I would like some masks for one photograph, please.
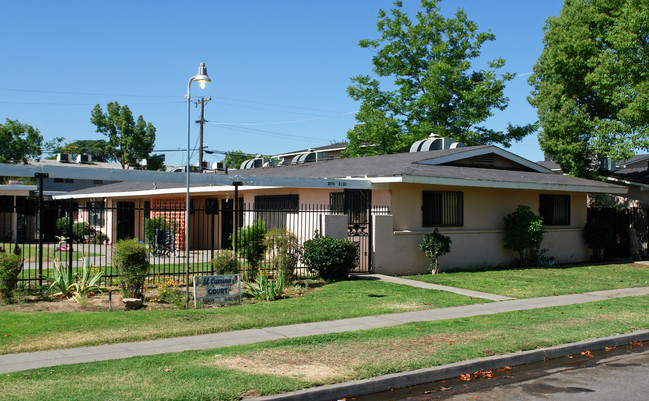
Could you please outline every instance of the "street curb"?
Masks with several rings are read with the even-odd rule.
[[[392,374],[366,379],[330,385],[276,395],[255,398],[248,401],[311,401],[336,400],[387,391],[457,377],[462,374],[485,370],[492,370],[543,361],[549,359],[559,358],[585,351],[593,351],[623,345],[633,341],[649,341],[649,329],[625,334],[594,339],[505,355],[481,358],[407,372]]]

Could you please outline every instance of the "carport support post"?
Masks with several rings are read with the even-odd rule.
[[[234,220],[233,225],[234,223],[233,232],[233,252],[236,259],[237,247],[237,230],[239,225],[238,218],[239,214],[238,201],[238,187],[244,184],[240,181],[236,181],[231,183],[234,187]]]
[[[42,263],[43,257],[43,234],[42,230],[43,212],[44,203],[43,200],[43,179],[49,177],[49,173],[35,173],[34,176],[38,179],[37,183],[38,187],[38,217],[37,224],[38,246],[38,273],[39,271],[38,280],[39,286],[42,286],[43,274],[43,267]]]

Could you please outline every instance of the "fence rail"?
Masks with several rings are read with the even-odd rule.
[[[39,210],[38,203],[30,202],[29,207],[4,205],[0,211],[0,247],[11,251],[16,245],[21,248],[25,262],[20,278],[25,287],[34,288],[45,283],[44,277],[52,276],[57,266],[80,273],[83,263],[102,272],[107,285],[116,285],[118,274],[112,266],[112,244],[119,239],[136,238],[146,245],[150,253],[150,278],[164,280],[169,278],[183,282],[188,257],[191,275],[209,275],[217,273],[212,262],[226,251],[236,252],[240,272],[247,277],[253,277],[256,269],[277,269],[276,256],[282,249],[277,247],[263,252],[258,262],[250,260],[245,248],[252,246],[254,231],[248,228],[261,221],[265,231],[282,230],[293,234],[299,246],[324,230],[324,216],[334,214],[354,215],[344,208],[329,204],[313,205],[298,205],[294,200],[286,198],[285,202],[244,204],[222,199],[193,200],[190,204],[189,227],[189,244],[185,244],[185,204],[175,201],[121,201],[109,206],[102,202],[88,202],[81,204],[69,201],[46,201]],[[369,272],[369,221],[364,221],[362,225],[350,218],[348,231],[350,240],[355,242],[359,251],[359,261],[355,271]],[[382,206],[372,206],[367,214],[389,214],[389,208]],[[298,264],[294,272],[298,276],[310,275],[305,267]]]

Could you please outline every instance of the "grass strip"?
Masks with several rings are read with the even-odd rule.
[[[517,298],[528,298],[570,294],[612,289],[649,286],[649,266],[638,264],[615,264],[613,265],[579,266],[558,268],[513,269],[473,272],[451,272],[432,275],[425,275],[407,276],[407,278],[431,283],[486,292]]]
[[[81,400],[100,397],[105,400],[137,399],[142,400],[231,400],[296,390],[309,387],[440,365],[485,356],[515,352],[649,328],[649,296],[613,299],[585,304],[547,308],[433,322],[422,322],[387,328],[308,337],[233,347],[48,368],[10,374],[0,377],[4,400],[48,400],[52,399]]]
[[[0,311],[0,354],[84,346],[91,345],[183,336],[310,322],[428,309],[487,302],[447,292],[434,291],[376,281],[352,280],[322,286],[299,297],[269,302],[262,302],[233,307],[191,310],[154,310],[72,313],[16,312]]]

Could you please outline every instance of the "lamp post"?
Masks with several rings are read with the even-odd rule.
[[[186,199],[185,222],[185,240],[186,264],[185,268],[186,272],[186,304],[189,305],[189,272],[190,268],[189,255],[189,229],[190,207],[190,168],[191,170],[190,157],[191,146],[190,137],[191,124],[190,115],[190,91],[192,82],[197,82],[203,90],[206,83],[212,82],[207,73],[207,68],[205,67],[205,63],[200,63],[198,73],[190,78],[187,87],[187,92],[186,96],[187,104],[187,155],[186,178]]]

